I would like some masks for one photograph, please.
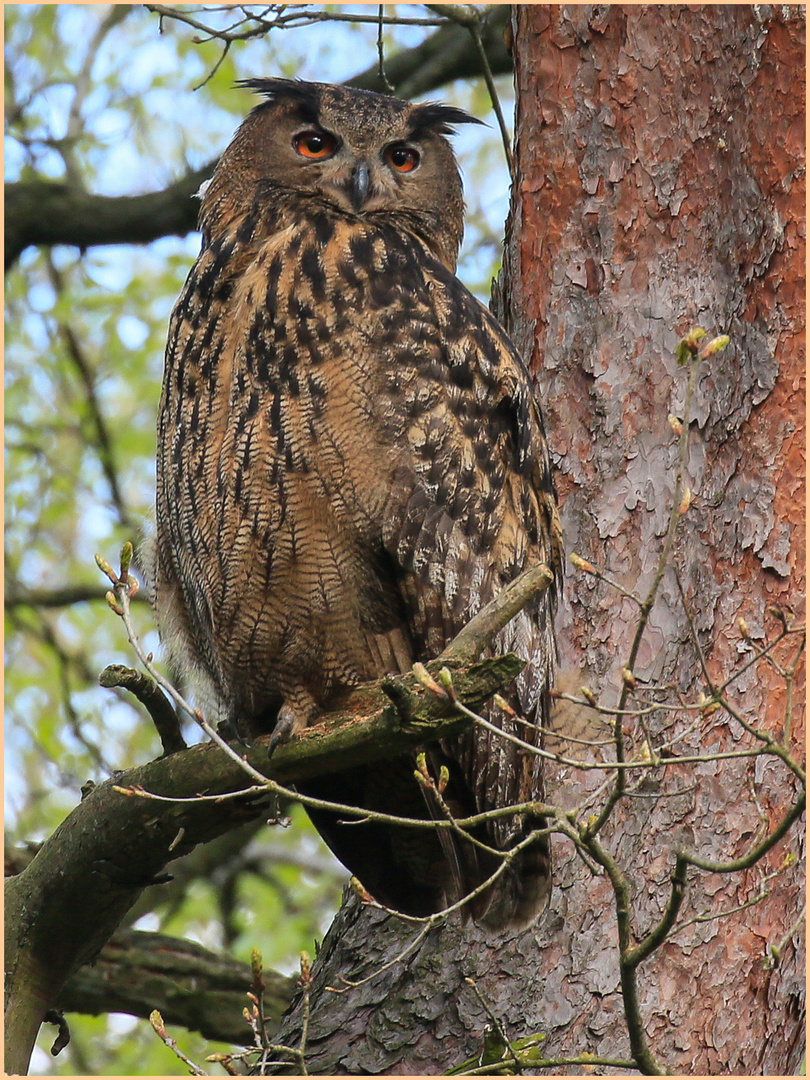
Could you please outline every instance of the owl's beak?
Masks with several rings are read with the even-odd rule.
[[[355,211],[360,211],[367,199],[370,186],[370,178],[369,167],[366,162],[362,161],[354,168],[351,178],[350,185],[350,194],[352,205]]]

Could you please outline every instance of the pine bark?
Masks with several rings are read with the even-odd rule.
[[[731,346],[700,367],[686,471],[693,502],[682,518],[673,559],[712,679],[721,682],[779,628],[774,606],[801,623],[804,592],[804,21],[801,9],[769,6],[654,7],[518,5],[513,13],[517,89],[516,168],[499,307],[509,331],[535,374],[556,458],[566,546],[602,568],[630,592],[644,596],[654,576],[673,498],[677,445],[667,414],[683,418],[685,371],[674,362],[678,338],[695,325],[731,336]],[[528,933],[497,938],[469,923],[435,928],[408,957],[396,959],[417,931],[348,898],[319,953],[311,996],[307,1061],[311,1073],[437,1074],[480,1051],[488,1014],[465,979],[470,977],[510,1037],[544,1033],[543,1055],[562,1061],[586,1052],[624,1061],[631,1055],[620,988],[614,896],[606,875],[594,876],[565,839],[554,837],[555,889],[548,914]],[[639,1005],[648,1040],[659,1065],[682,1074],[790,1074],[801,1060],[804,1023],[801,860],[772,880],[767,898],[735,913],[692,924],[669,939],[640,968]],[[636,942],[657,923],[668,899],[675,847],[681,843],[717,861],[739,858],[797,799],[797,782],[781,761],[760,756],[653,769],[638,796],[620,801],[601,838],[630,880]],[[605,702],[616,702],[639,612],[633,602],[592,575],[569,572],[558,627],[562,686],[586,684]],[[672,568],[666,574],[634,669],[636,678],[667,686],[670,697],[694,702],[705,681]],[[681,920],[728,911],[752,900],[803,839],[796,827],[754,868],[734,875],[689,871]],[[728,693],[755,726],[781,736],[785,722],[786,680],[764,663],[749,667]],[[726,714],[711,714],[676,749],[699,754],[750,747],[753,740]],[[575,808],[605,777],[558,765],[549,769],[547,800]],[[555,723],[562,734],[606,735],[585,710],[560,707]],[[800,669],[793,689],[791,745],[799,757],[804,739]],[[295,1046],[302,1028],[300,999],[276,1037]],[[672,715],[660,711],[647,719],[651,740],[663,741]],[[637,726],[627,734],[634,752],[642,747]]]

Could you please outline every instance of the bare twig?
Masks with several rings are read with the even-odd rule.
[[[554,573],[544,564],[538,564],[526,570],[502,590],[497,597],[472,619],[443,651],[437,660],[446,663],[453,661],[463,664],[471,663],[490,645],[495,634],[501,629],[538,594],[548,588],[554,581]]]
[[[61,152],[71,184],[83,188],[83,180],[81,171],[73,157],[72,149],[84,133],[82,110],[89,92],[93,89],[92,72],[99,51],[105,39],[112,29],[123,21],[132,9],[131,4],[111,4],[88,43],[78,72],[73,83],[73,98],[70,105],[64,137],[60,140]]]
[[[358,819],[358,823],[369,821],[417,829],[469,829],[503,817],[524,814],[535,816],[553,817],[560,812],[556,806],[536,801],[509,805],[452,821],[405,817],[316,798],[285,787],[272,779],[266,779],[264,783],[221,794],[197,795],[184,797],[163,795],[136,787],[115,785],[114,790],[126,796],[166,803],[184,804],[213,802],[220,803],[252,797],[267,793],[298,802],[306,806]],[[479,841],[478,846],[492,854],[503,855],[501,851],[487,847]],[[542,830],[542,835],[553,830]]]
[[[114,582],[114,591],[115,599],[120,607],[119,613],[123,620],[128,639],[145,669],[174,702],[176,707],[187,714],[224,753],[236,763],[244,772],[261,786],[266,786],[269,782],[267,777],[254,768],[230,746],[208,722],[199,710],[191,706],[179,692],[154,666],[151,655],[145,654],[132,621],[130,610],[130,595],[129,590],[134,579],[123,573],[120,579]]]
[[[106,480],[109,486],[111,498],[121,524],[133,525],[119,484],[117,463],[111,434],[101,408],[96,387],[96,375],[72,327],[66,321],[58,321],[58,330],[68,357],[78,374],[84,390],[87,407],[95,438],[96,451]],[[55,291],[59,295],[64,294],[64,283],[62,275],[57,269],[49,252],[45,263]]]
[[[791,926],[787,932],[776,946],[771,945],[768,950],[768,954],[764,962],[766,969],[770,969],[774,968],[779,964],[782,953],[792,937],[804,927],[806,911],[806,905],[805,903],[798,918]]]
[[[704,858],[694,852],[682,848],[679,853],[688,863],[706,871],[714,873],[727,874],[751,868],[786,835],[793,823],[799,819],[804,812],[806,804],[806,790],[801,790],[796,801],[789,809],[774,830],[763,840],[754,846],[744,855],[737,859],[724,862]]]
[[[586,1053],[578,1057],[560,1058],[545,1058],[534,1053],[526,1054],[518,1052],[518,1060],[524,1069],[531,1069],[533,1074],[539,1075],[539,1070],[566,1069],[570,1066],[581,1067],[588,1070],[593,1067],[603,1066],[631,1072],[639,1071],[639,1065],[633,1061],[603,1057]],[[449,1075],[477,1076],[490,1076],[498,1073],[497,1067],[489,1063],[478,1067],[466,1068],[461,1072],[452,1069]]]
[[[188,1068],[192,1075],[205,1076],[209,1074],[194,1062],[184,1053],[179,1048],[175,1039],[169,1035],[165,1028],[161,1014],[155,1009],[150,1016],[150,1022],[153,1029],[158,1036],[175,1054]]]
[[[338,994],[343,994],[349,990],[362,986],[392,967],[400,963],[415,950],[433,927],[436,923],[428,920],[418,933],[396,956],[363,979],[353,981],[341,976],[344,986],[339,988],[331,986],[326,987],[327,991]],[[390,912],[400,917],[404,918],[400,913]],[[382,908],[382,905],[376,904],[374,905]],[[391,909],[383,909],[389,911]]]
[[[792,757],[788,746],[782,746],[768,731],[755,727],[730,703],[720,687],[716,687],[709,671],[692,616],[687,603],[680,576],[676,568],[676,579],[693,644],[712,698],[724,709],[751,735],[764,744],[765,751],[779,757],[794,773],[803,785],[807,782],[805,772]],[[791,632],[786,627],[779,639],[761,651],[756,660],[766,657],[770,649]],[[793,667],[798,663],[805,643],[802,638]],[[787,718],[782,728],[789,730],[790,724]],[[735,680],[727,679],[723,686],[729,686]],[[787,679],[787,673],[783,669],[782,676]],[[745,667],[752,666],[750,661]]]
[[[679,923],[670,930],[669,937],[673,937],[691,925],[698,925],[726,918],[752,907],[766,899],[773,891],[769,888],[762,888],[755,896],[744,902],[729,908],[713,912],[703,912]],[[780,874],[782,869],[766,876],[765,882],[771,880]]]
[[[629,679],[624,679],[614,723],[614,735],[617,763],[624,762],[624,739],[621,710],[625,708],[632,684],[633,673],[638,653],[660,585],[670,560],[680,518],[687,459],[692,400],[696,384],[699,365],[705,352],[698,353],[698,343],[705,335],[704,331],[697,329],[681,341],[678,350],[678,360],[689,358],[689,371],[685,396],[683,421],[680,434],[678,460],[669,523],[654,577],[645,599],[642,603],[634,637],[624,669],[629,675]],[[616,775],[614,787],[601,812],[589,828],[590,835],[596,836],[604,826],[625,791],[625,773],[620,769]]]
[[[299,981],[302,991],[303,1002],[302,1007],[303,1014],[301,1036],[298,1049],[298,1057],[302,1075],[308,1075],[306,1064],[306,1050],[310,1016],[310,995],[312,984],[310,957],[306,952],[301,952],[301,976]]]
[[[426,4],[427,8],[465,27],[470,33],[479,57],[483,74],[500,131],[506,159],[512,181],[515,181],[515,168],[508,129],[505,122],[489,61],[482,37],[482,22],[489,10],[476,5],[440,4]]]
[[[388,79],[385,72],[384,63],[383,34],[383,24],[384,4],[378,4],[378,26],[377,43],[379,79],[387,93],[394,93],[394,88]]]
[[[445,20],[427,18],[391,16],[371,16],[330,11],[314,11],[304,7],[298,9],[282,6],[271,20],[255,16],[250,29],[240,30],[233,28],[242,24],[247,20],[241,19],[230,28],[221,29],[202,22],[188,13],[186,9],[158,4],[147,4],[146,9],[163,19],[168,18],[187,25],[207,35],[207,40],[217,39],[225,42],[244,41],[266,34],[274,28],[288,28],[322,22],[383,23],[387,25],[441,26]]]
[[[478,989],[474,979],[466,977],[465,982],[469,985],[477,999],[486,1013],[506,1052],[501,1060],[511,1060],[514,1066],[516,1074],[522,1074],[523,1070],[520,1060],[503,1026],[488,1003]],[[496,1062],[487,1061],[482,1063],[491,1066]]]

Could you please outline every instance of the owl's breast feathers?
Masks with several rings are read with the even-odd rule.
[[[173,311],[159,421],[157,606],[165,634],[210,677],[227,709],[256,728],[272,719],[282,701],[311,716],[349,686],[438,653],[480,607],[530,564],[541,561],[560,571],[560,536],[548,450],[530,380],[517,352],[491,315],[401,220],[345,217],[315,202],[302,215],[255,210],[208,240]],[[540,797],[540,760],[480,730],[444,748],[471,777],[478,807]],[[517,683],[517,705],[531,723],[545,715],[552,650],[552,594],[548,591],[504,629],[495,648],[516,651],[530,662]],[[515,819],[501,819],[486,830],[490,841],[503,847],[526,828]],[[537,730],[507,719],[504,724],[534,743]]]

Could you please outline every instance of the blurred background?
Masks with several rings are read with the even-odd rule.
[[[5,345],[5,763],[7,869],[16,872],[79,800],[81,786],[156,757],[161,748],[149,718],[121,692],[99,688],[97,674],[110,663],[134,664],[121,622],[104,603],[105,582],[93,563],[97,551],[115,565],[122,542],[148,533],[154,494],[155,424],[168,315],[200,246],[194,231],[141,244],[29,247],[7,258]],[[57,181],[76,193],[119,197],[160,191],[217,157],[256,98],[233,85],[237,79],[273,75],[341,83],[382,64],[452,28],[436,10],[414,5],[185,6],[181,9],[120,5],[5,5],[5,182]],[[171,868],[175,881],[147,891],[128,924],[184,938],[248,961],[255,945],[269,968],[293,973],[302,948],[313,954],[337,909],[346,876],[297,807],[292,809],[292,827],[252,828],[197,851]],[[510,186],[502,139],[483,77],[455,78],[447,49],[413,64],[435,86],[415,98],[451,102],[482,118],[489,126],[462,128],[453,140],[461,163],[469,215],[458,275],[486,303],[499,263]],[[70,1018],[72,1042],[55,1060],[47,1052],[56,1030],[45,1025],[30,1072],[106,1075],[186,1073],[144,1021],[121,1015]],[[511,128],[514,98],[506,60],[494,78],[506,123]],[[159,644],[147,602],[133,606],[144,646],[159,655]],[[194,1058],[217,1050],[207,1039],[182,1032],[183,1048]],[[408,84],[398,79],[398,92],[410,97]]]

